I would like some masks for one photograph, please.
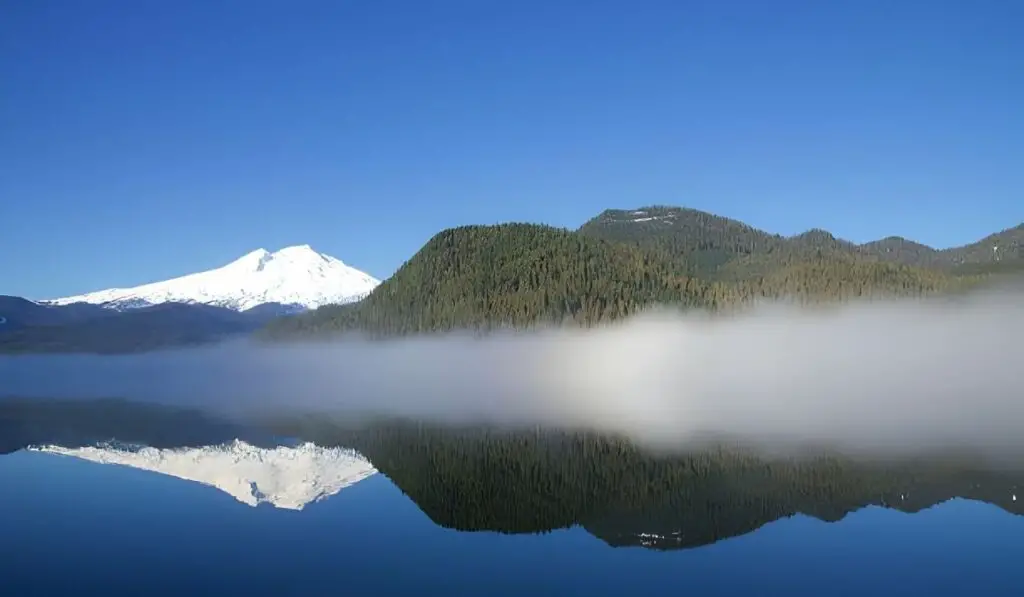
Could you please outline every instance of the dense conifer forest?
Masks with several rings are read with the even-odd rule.
[[[302,316],[279,320],[269,329],[276,332],[296,328],[303,332],[360,330],[376,336],[473,328],[517,328],[537,323],[574,323],[584,325],[620,318],[659,302],[701,307],[712,300],[712,286],[677,272],[672,263],[637,248],[582,236],[566,230],[531,224],[506,224],[495,226],[469,226],[447,230],[435,236],[391,277],[359,304],[324,308]]]
[[[861,245],[839,239],[820,229],[789,237],[776,236],[731,219],[684,208],[650,207],[631,211],[607,210],[575,231],[529,224],[460,227],[440,232],[367,298],[357,304],[331,307],[273,321],[260,335],[265,338],[298,338],[342,332],[387,336],[466,329],[523,328],[542,324],[589,325],[620,319],[654,305],[722,311],[740,307],[761,299],[786,299],[801,302],[824,302],[897,297],[917,297],[969,290],[996,276],[1024,271],[1024,226],[1010,229],[966,247],[939,251],[895,237]]]

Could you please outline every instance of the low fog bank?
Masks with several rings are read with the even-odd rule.
[[[65,398],[122,397],[208,407],[229,415],[274,411],[290,413],[362,413],[419,418],[437,422],[582,427],[624,434],[659,448],[683,447],[709,434],[723,434],[750,444],[776,448],[801,444],[824,444],[848,451],[873,453],[958,448],[1020,452],[1024,449],[1024,356],[1024,293],[998,293],[951,300],[874,303],[813,310],[767,304],[747,314],[724,318],[651,312],[623,323],[593,330],[553,330],[476,339],[459,334],[382,342],[347,341],[305,345],[262,345],[242,343],[171,352],[124,356],[67,355],[0,357],[0,394]]]

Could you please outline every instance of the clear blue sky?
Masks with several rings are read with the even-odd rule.
[[[0,293],[42,298],[150,281],[221,265],[250,250],[306,243],[382,278],[389,275],[439,229],[455,225],[516,220],[575,227],[605,208],[661,203],[702,208],[787,235],[818,226],[859,242],[898,233],[940,247],[968,242],[1024,221],[1024,3],[1011,0],[724,1],[374,0],[229,1],[43,0],[0,4]]]

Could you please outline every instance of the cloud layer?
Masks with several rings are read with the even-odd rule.
[[[262,346],[240,343],[183,351],[126,356],[29,356],[0,358],[0,394],[55,397],[121,397],[203,406],[234,414],[273,409],[295,412],[369,412],[460,423],[529,424],[591,428],[625,434],[661,447],[682,446],[708,434],[724,434],[755,444],[782,446],[804,443],[830,444],[847,450],[882,451],[964,447],[1003,451],[1024,449],[1024,356],[1024,293],[995,293],[954,300],[875,303],[816,310],[767,305],[745,315],[721,319],[652,312],[617,325],[591,330],[555,330],[478,339],[457,335],[380,342],[346,341],[314,345]]]

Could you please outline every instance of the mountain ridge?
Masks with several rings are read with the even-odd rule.
[[[661,204],[653,204],[632,208],[608,208],[588,220],[576,230],[580,230],[590,224],[605,222],[615,222],[624,223],[628,221],[639,223],[659,221],[668,221],[681,217],[686,217],[710,223],[715,223],[719,226],[729,225],[741,228],[780,240],[790,239],[811,233],[824,233],[844,243],[856,246],[862,246],[895,240],[911,243],[937,252],[952,251],[991,241],[1008,234],[1024,234],[1024,222],[1002,229],[970,243],[941,248],[935,247],[898,235],[892,235],[860,243],[844,239],[821,227],[813,227],[801,232],[790,235],[776,233],[748,224],[741,220],[690,207]]]
[[[116,289],[50,301],[20,304],[22,308],[65,306],[109,310],[130,313],[163,301],[207,305],[258,315],[268,323],[257,337],[284,339],[323,334],[354,333],[375,337],[468,330],[522,329],[542,325],[595,325],[627,317],[652,306],[727,311],[766,300],[794,300],[801,303],[922,296],[965,291],[1005,275],[1009,281],[1024,271],[1024,224],[1007,228],[968,245],[939,250],[896,236],[858,245],[817,227],[792,236],[770,233],[733,219],[686,207],[654,206],[605,210],[575,230],[531,223],[459,226],[439,231],[385,281],[379,281],[303,244],[273,252],[254,250],[221,268],[132,289]],[[166,316],[151,312],[152,319],[137,319],[137,325],[163,331],[129,330],[128,321],[68,325],[65,336],[89,340],[85,344],[64,342],[55,328],[17,335],[0,334],[0,350],[8,352],[152,348],[222,339],[226,334],[243,333],[248,324],[231,327],[231,317],[208,318],[209,326],[195,325],[189,335],[177,331]],[[357,278],[358,284],[334,293],[337,287],[317,285],[336,271],[344,272],[338,279]],[[108,347],[97,327],[120,325],[124,342]],[[200,314],[181,311],[186,320],[197,322]]]
[[[927,268],[950,270],[963,266],[983,266],[1005,261],[1024,260],[1024,223],[998,231],[972,243],[939,249],[896,235],[859,244],[836,236],[824,229],[814,228],[789,236],[769,232],[734,219],[690,208],[660,205],[653,205],[630,209],[606,209],[580,226],[577,231],[583,234],[617,242],[624,242],[689,258],[691,274],[712,277],[729,261],[747,255],[786,252],[797,256],[820,250],[844,252],[857,257]]]

